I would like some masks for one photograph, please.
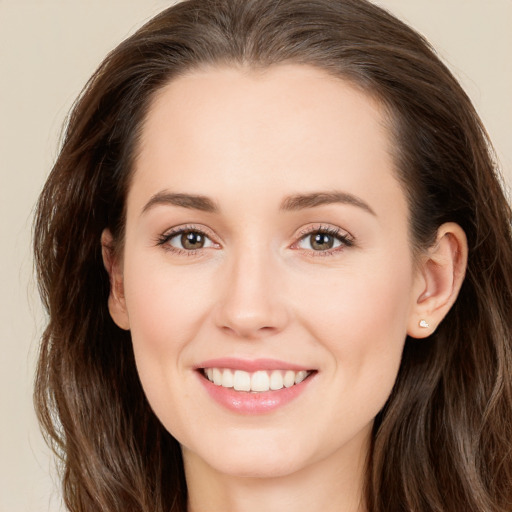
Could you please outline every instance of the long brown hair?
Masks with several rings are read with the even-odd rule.
[[[411,237],[416,248],[428,247],[442,222],[455,221],[465,230],[469,245],[469,260],[466,278],[456,303],[434,334],[425,340],[406,340],[400,372],[389,400],[376,419],[367,474],[366,503],[369,511],[503,512],[512,510],[512,257],[511,212],[501,188],[491,147],[481,123],[465,93],[425,40],[391,15],[365,0],[187,0],[163,12],[118,46],[104,61],[84,89],[69,118],[62,149],[39,200],[35,223],[34,249],[41,296],[50,318],[42,339],[34,399],[42,426],[61,461],[65,503],[72,512],[165,512],[186,510],[187,494],[179,445],[151,412],[138,379],[129,334],[114,325],[107,310],[109,280],[102,263],[100,237],[104,228],[110,228],[118,248],[122,247],[125,201],[142,122],[154,93],[174,77],[200,66],[226,64],[266,67],[285,62],[315,66],[347,80],[381,101],[386,107],[395,144],[396,173],[409,198]]]

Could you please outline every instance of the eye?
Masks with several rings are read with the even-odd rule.
[[[297,248],[317,252],[323,252],[334,251],[341,247],[349,247],[353,245],[353,242],[348,233],[342,231],[336,228],[318,228],[302,236],[296,245]]]
[[[203,248],[208,245],[208,242],[211,242],[204,234],[196,231],[185,231],[180,234],[173,236],[169,241],[170,245],[181,249],[192,250]]]
[[[186,251],[188,252],[206,248],[214,247],[218,246],[205,233],[197,229],[184,228],[162,235],[158,240],[158,244],[161,245],[166,246],[172,250],[181,251]]]

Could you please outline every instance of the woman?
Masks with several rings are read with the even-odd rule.
[[[443,511],[504,511],[512,508],[511,283],[512,258],[511,213],[499,184],[484,129],[464,92],[421,37],[380,8],[362,0],[190,0],[164,11],[111,53],[93,76],[73,110],[61,152],[39,201],[34,242],[42,297],[49,312],[49,324],[43,337],[36,387],[39,417],[63,463],[64,497],[69,510],[214,511],[236,510]]]

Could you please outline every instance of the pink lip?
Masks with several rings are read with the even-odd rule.
[[[225,357],[227,358],[218,358],[205,361],[195,366],[196,369],[209,368],[227,368],[235,370],[241,370],[249,372],[254,372],[260,370],[291,370],[295,371],[312,370],[312,368],[298,365],[283,361],[271,359],[264,359],[246,360],[235,358]]]
[[[264,392],[254,392],[236,391],[232,388],[227,388],[216,385],[206,378],[202,372],[202,368],[226,368],[251,372],[259,370],[291,370],[295,371],[312,370],[305,367],[290,364],[282,361],[261,359],[249,361],[230,358],[223,358],[206,361],[197,366],[197,376],[211,398],[221,405],[229,410],[240,414],[253,415],[269,413],[287,404],[301,395],[306,389],[315,376],[315,372],[303,381],[288,388],[283,388],[279,390]]]

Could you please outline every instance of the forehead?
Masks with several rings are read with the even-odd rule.
[[[262,70],[236,67],[216,67],[193,71],[170,82],[155,95],[143,125],[132,188],[137,188],[137,195],[151,195],[164,187],[184,191],[218,197],[238,196],[246,191],[273,194],[295,193],[318,189],[347,189],[370,200],[389,189],[396,194],[398,183],[395,178],[391,137],[384,108],[378,102],[349,83],[314,67],[286,64]]]

